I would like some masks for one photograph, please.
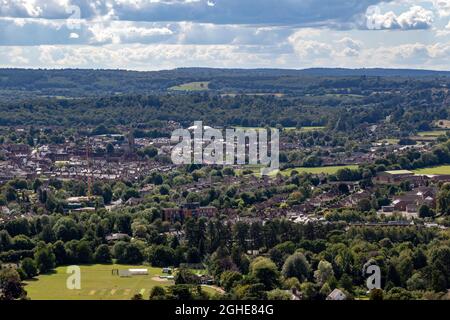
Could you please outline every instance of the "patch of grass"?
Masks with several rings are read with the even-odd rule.
[[[288,176],[295,170],[299,173],[322,174],[320,173],[327,174],[335,174],[338,170],[346,168],[351,169],[357,169],[359,165],[347,165],[345,166],[334,166],[312,167],[300,167],[292,168],[281,171],[281,174]]]
[[[398,144],[399,140],[400,141],[399,139],[391,138],[386,138],[388,139],[383,139],[378,141],[378,143],[393,144]]]
[[[295,127],[289,127],[283,128],[287,131],[295,131],[304,132],[317,131],[321,131],[325,129],[325,127],[323,126],[305,126],[307,127],[302,127],[299,129],[298,129]]]
[[[154,279],[162,274],[162,268],[155,268],[147,266],[112,265],[97,265],[80,266],[81,270],[81,290],[71,290],[67,289],[66,282],[70,274],[66,274],[67,267],[60,267],[56,268],[55,273],[39,276],[35,279],[26,282],[25,288],[29,297],[33,300],[129,300],[135,293],[143,293],[144,298],[148,298],[151,290],[155,285],[164,286],[172,285],[174,281],[159,281]],[[150,271],[148,275],[127,277],[121,277],[111,274],[112,269],[126,270],[130,268],[146,268]]]
[[[234,93],[225,93],[220,95],[222,96],[220,97],[233,97],[233,98],[239,95],[254,96],[274,96],[278,98],[284,97],[286,95],[282,93],[238,93],[240,94]]]
[[[318,131],[323,130],[326,128],[322,126],[311,126],[309,127],[302,127],[299,129],[298,129],[295,127],[288,127],[282,128],[286,131],[297,131],[301,132]],[[239,129],[248,129],[263,130],[266,128],[260,127],[249,127],[235,126],[232,128]],[[271,127],[271,129],[275,129],[275,127]]]
[[[281,174],[285,176],[290,176],[293,170],[297,171],[300,175],[300,173],[321,174],[334,174],[340,169],[348,168],[353,170],[358,169],[358,165],[345,165],[343,166],[333,166],[311,167],[299,167],[291,168],[284,170],[280,171]],[[260,176],[260,167],[254,166],[245,166],[245,167],[236,171],[237,175],[241,175],[244,170],[251,170],[255,176]],[[274,177],[277,174],[273,174]]]
[[[169,90],[182,91],[202,91],[209,90],[209,82],[189,82],[191,83],[187,83],[176,86],[169,88]]]
[[[444,129],[450,129],[450,120],[441,119],[441,120],[436,121],[434,125],[439,128]]]
[[[413,171],[414,173],[419,174],[439,175],[446,175],[450,174],[450,165],[443,165],[441,166],[440,166],[425,168],[414,170]]]
[[[445,130],[434,130],[432,131],[423,131],[418,133],[419,136],[424,137],[436,137],[447,134]]]

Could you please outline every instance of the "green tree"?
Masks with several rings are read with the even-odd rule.
[[[266,290],[271,290],[275,288],[279,284],[279,280],[280,275],[278,270],[276,266],[270,259],[262,257],[258,257],[251,263],[250,268],[250,273],[254,278],[258,280],[258,282],[263,284]]]
[[[325,260],[321,260],[318,265],[318,269],[314,272],[314,276],[316,280],[317,283],[321,286],[322,286],[326,283],[332,278],[334,278],[334,272],[331,263]]]
[[[94,254],[94,260],[98,263],[110,263],[112,262],[112,258],[111,253],[108,246],[109,245],[103,244],[98,247],[97,248]]]
[[[12,300],[21,298],[25,297],[27,293],[24,289],[18,272],[11,268],[0,269],[0,300]]]
[[[428,206],[424,204],[419,209],[419,216],[420,218],[433,217],[434,215],[434,213],[432,209]]]
[[[269,300],[290,300],[291,298],[291,293],[285,290],[277,289],[275,289],[268,292],[267,291],[267,296]]]
[[[296,277],[302,282],[309,279],[311,272],[311,268],[304,254],[300,252],[297,252],[287,258],[284,264],[282,269],[282,273],[285,278]]]
[[[371,289],[369,293],[369,298],[370,300],[379,301],[383,300],[384,298],[383,290],[379,289]]]
[[[193,272],[186,268],[180,268],[176,274],[175,277],[175,283],[176,285],[181,284],[197,284],[199,283],[199,279],[198,278]]]
[[[76,250],[77,250],[76,256],[79,263],[82,263],[87,264],[92,262],[93,260],[93,254],[89,242],[85,241],[80,241],[77,246]]]
[[[44,274],[54,269],[55,265],[55,256],[51,249],[48,249],[50,248],[46,246],[42,246],[35,252],[34,257],[34,259],[37,267],[38,267],[40,274]]]
[[[164,300],[166,295],[166,291],[163,287],[159,286],[155,286],[151,289],[150,296],[150,300]]]
[[[220,277],[220,283],[223,288],[228,292],[235,286],[235,284],[242,280],[242,274],[236,271],[228,270],[222,273]]]
[[[38,272],[38,270],[35,263],[33,259],[29,258],[25,258],[21,263],[21,269],[23,270],[27,277],[29,279],[34,277],[37,276]]]

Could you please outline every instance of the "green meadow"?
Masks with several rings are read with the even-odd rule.
[[[169,88],[169,90],[182,91],[201,91],[208,90],[209,88],[209,82],[189,82],[191,83],[187,83],[176,86]]]
[[[286,176],[290,176],[293,171],[297,171],[298,173],[321,174],[335,174],[338,170],[346,168],[351,169],[358,169],[358,165],[345,165],[343,166],[333,166],[311,167],[299,167],[291,168],[279,171],[282,175]],[[242,174],[243,171],[247,169],[252,171],[254,175],[260,176],[260,167],[254,166],[250,166],[243,169],[237,170],[237,174]]]
[[[436,137],[447,134],[445,130],[434,130],[432,131],[426,131],[418,132],[418,135],[422,137]]]
[[[334,166],[312,167],[297,167],[284,170],[281,171],[281,175],[282,174],[286,176],[290,176],[292,172],[292,171],[296,171],[299,173],[322,174],[320,173],[327,174],[335,174],[338,170],[346,168],[351,169],[357,169],[359,165],[347,165],[345,166]]]
[[[320,131],[325,129],[325,127],[321,126],[312,126],[308,127],[302,127],[298,129],[295,127],[288,127],[282,128],[286,131],[294,131],[305,132],[316,131]],[[263,130],[266,128],[262,127],[248,127],[236,126],[233,128],[238,129],[246,129]],[[273,129],[274,129],[274,127],[270,127]]]
[[[158,276],[163,275],[162,268],[157,268],[146,266],[137,266],[106,264],[107,265],[98,264],[92,265],[80,266],[81,270],[81,290],[71,290],[67,289],[66,282],[70,274],[66,273],[67,267],[60,267],[56,268],[54,273],[39,276],[27,282],[25,288],[29,297],[33,300],[129,300],[136,294],[142,294],[144,299],[148,299],[151,289],[155,286],[168,286],[174,284],[173,280],[162,279]],[[149,270],[149,275],[139,275],[128,277],[121,277],[112,274],[112,269],[126,270],[131,268],[145,268]],[[203,290],[211,294],[219,293],[213,287],[207,286],[202,286]]]
[[[414,173],[419,174],[439,175],[446,175],[450,174],[450,165],[444,165],[440,166],[433,167],[418,169],[413,171]]]

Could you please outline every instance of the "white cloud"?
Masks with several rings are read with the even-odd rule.
[[[132,22],[114,22],[114,21],[108,24],[97,23],[89,27],[88,29],[92,34],[90,41],[92,43],[121,43],[122,41],[129,42],[141,42],[161,40],[163,38],[173,35],[173,31],[166,27],[141,27],[137,26]]]
[[[425,29],[430,28],[432,24],[434,19],[434,15],[432,11],[427,10],[420,6],[413,6],[407,11],[398,16],[397,20],[402,29]]]
[[[407,11],[397,15],[392,11],[389,11],[385,13],[381,13],[380,8],[375,6],[373,6],[368,8],[366,15],[366,27],[373,30],[384,29],[403,29],[407,30],[414,29],[427,29],[431,27],[434,20],[434,16],[433,11],[427,10],[420,6],[413,6]]]
[[[448,38],[450,27],[445,17],[450,15],[450,0],[395,0],[391,1],[367,0],[326,0],[320,1],[278,0],[37,0],[0,0],[0,66],[46,67],[125,68],[143,70],[192,66],[231,67],[273,67],[296,68],[315,66],[369,67],[373,66],[448,69],[449,52]],[[79,6],[82,19],[77,20],[77,27],[72,29],[68,19],[72,5]],[[362,26],[356,16],[382,29],[393,31],[373,32]],[[381,4],[379,8],[367,10],[368,4]],[[431,31],[409,31],[406,38],[402,30],[417,30],[431,29]]]
[[[450,16],[450,0],[432,0],[433,5],[436,10],[441,17],[446,17]]]
[[[363,45],[361,41],[355,40],[349,37],[345,37],[341,39],[334,42],[337,44],[337,50],[336,55],[342,56],[345,57],[354,57],[359,56],[360,53],[362,49]]]

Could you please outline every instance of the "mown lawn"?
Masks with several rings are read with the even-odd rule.
[[[445,130],[434,130],[432,131],[426,131],[418,132],[418,135],[422,137],[436,137],[447,134]]]
[[[441,175],[445,175],[450,174],[450,165],[441,165],[443,166],[439,166],[426,168],[421,169],[413,170],[414,173],[419,174]]]
[[[310,127],[302,127],[299,129],[298,129],[295,127],[285,127],[284,130],[287,131],[296,131],[303,132],[316,131],[320,131],[325,129],[325,127],[321,126],[312,126]],[[248,129],[263,130],[266,128],[262,127],[248,127],[236,126],[233,128],[238,129]]]
[[[107,265],[95,264],[97,265],[81,266],[81,290],[71,290],[67,289],[66,282],[70,274],[66,273],[67,267],[59,267],[55,269],[55,273],[39,276],[35,279],[26,282],[25,288],[29,297],[33,300],[130,300],[134,294],[141,293],[145,299],[148,299],[151,290],[155,285],[164,286],[174,285],[174,281],[159,279],[158,276],[162,275],[162,269],[146,266],[112,265]],[[132,268],[145,268],[149,270],[149,275],[126,277],[121,277],[111,274],[112,269],[126,270]],[[203,286],[203,289],[210,294],[214,294],[218,292],[210,287]]]
[[[200,91],[207,90],[209,89],[208,84],[209,86],[209,82],[189,82],[191,83],[187,83],[176,86],[169,88],[170,90],[183,91]]]
[[[348,168],[353,170],[358,169],[358,165],[346,165],[342,166],[334,166],[312,167],[297,167],[284,170],[280,171],[281,174],[289,177],[294,170],[299,173],[322,174],[320,173],[327,174],[334,174],[340,169]],[[236,171],[237,174],[240,175],[242,174],[244,170],[252,170],[254,175],[260,176],[260,166],[249,166]],[[272,174],[275,175],[277,174]]]
[[[297,167],[281,171],[281,174],[288,176],[295,170],[299,173],[305,173],[318,174],[322,173],[327,174],[334,174],[340,169],[348,168],[351,169],[357,169],[359,165],[347,165],[345,166],[334,166],[312,167]]]

